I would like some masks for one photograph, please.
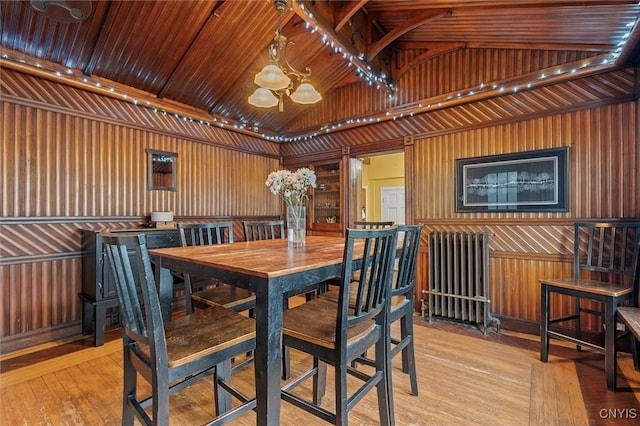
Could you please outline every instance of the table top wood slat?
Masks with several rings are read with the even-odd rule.
[[[345,239],[341,237],[307,236],[305,248],[289,248],[286,239],[267,240],[247,242],[237,242],[221,245],[183,247],[156,249],[149,250],[149,254],[160,256],[167,259],[184,260],[185,258],[196,264],[208,267],[212,267],[268,279],[316,269],[323,267],[342,263]]]

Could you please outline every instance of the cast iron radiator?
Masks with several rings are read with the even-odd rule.
[[[489,324],[494,323],[499,334],[500,321],[492,317],[490,313],[489,234],[482,233],[443,232],[432,231],[428,235],[429,256],[428,261],[428,289],[422,292],[428,294],[428,306],[422,298],[422,313],[423,319],[428,311],[428,318],[430,323],[434,316],[454,320],[482,325],[484,334],[487,334]]]

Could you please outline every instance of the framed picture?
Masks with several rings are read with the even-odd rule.
[[[552,211],[559,212],[568,211],[568,174],[567,169],[568,147],[462,159],[456,160],[456,212],[535,211]]]

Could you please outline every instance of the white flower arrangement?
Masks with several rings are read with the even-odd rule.
[[[316,176],[314,171],[307,168],[300,168],[294,172],[287,170],[279,170],[270,173],[265,183],[271,192],[282,197],[287,205],[293,207],[304,207],[305,203],[308,198],[308,188],[316,188]]]

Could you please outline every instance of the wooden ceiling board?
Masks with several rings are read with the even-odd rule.
[[[212,118],[226,118],[268,136],[317,131],[325,126],[403,108],[428,97],[470,88],[482,81],[493,81],[613,50],[626,33],[632,30],[629,63],[637,62],[640,31],[627,25],[637,21],[640,10],[637,0],[544,0],[540,1],[432,0],[334,2],[299,0],[283,16],[283,34],[296,43],[290,47],[289,59],[297,69],[312,68],[311,80],[324,99],[316,105],[298,105],[285,98],[283,114],[277,108],[261,109],[248,105],[247,98],[255,89],[254,76],[269,60],[267,47],[274,37],[278,16],[271,0],[135,1],[92,0],[90,17],[78,23],[61,23],[35,11],[27,0],[19,1],[0,1],[0,47],[25,56],[31,67],[37,60],[70,68],[73,77],[85,75],[131,89],[131,95],[139,92]],[[310,10],[317,11],[317,19],[353,55],[376,51],[375,42],[388,37],[381,52],[368,63],[374,71],[380,73],[391,65],[402,71],[393,82],[399,91],[389,99],[385,90],[377,90],[355,75],[356,69],[324,43],[322,35],[306,27]],[[451,10],[450,16],[443,16],[408,30],[412,19],[438,10]],[[468,48],[455,48],[431,57],[421,56],[455,42]],[[338,36],[333,32],[336,24],[341,24]],[[442,78],[444,72],[453,73],[453,78]],[[472,49],[488,52],[484,54],[471,54]],[[613,81],[612,94],[618,90]]]
[[[82,69],[90,56],[93,46],[102,29],[102,21],[110,6],[106,1],[94,4],[89,18],[79,23],[66,23],[52,20],[37,12],[22,1],[0,1],[0,38],[2,46],[19,51],[31,57],[48,60],[70,68]]]
[[[111,24],[96,43],[96,50],[92,58],[93,68],[90,74],[95,74],[128,86],[132,86],[155,94],[159,94],[179,64],[214,7],[215,2],[182,2],[180,8],[168,2],[143,1],[139,2],[126,1],[116,3],[110,10],[107,22]]]
[[[216,105],[221,104],[226,105],[227,98],[233,99],[238,95],[234,89],[243,83],[241,76],[250,68],[272,39],[275,28],[275,12],[269,2],[225,2],[203,26],[198,36],[185,54],[166,87],[165,96],[183,103],[193,103],[194,98],[198,100],[197,107],[203,110],[217,112]],[[248,27],[255,32],[256,37],[241,37]],[[226,114],[238,114],[238,111],[227,109]]]
[[[397,42],[445,42],[460,41],[469,43],[504,44],[516,42],[533,44],[545,46],[554,44],[566,46],[570,44],[585,45],[615,45],[623,35],[627,24],[637,19],[637,3],[636,5],[600,6],[541,8],[465,9],[456,9],[452,15],[433,20],[400,37]],[[405,22],[406,18],[392,17],[387,19],[383,18],[378,21],[382,28],[389,31]]]

